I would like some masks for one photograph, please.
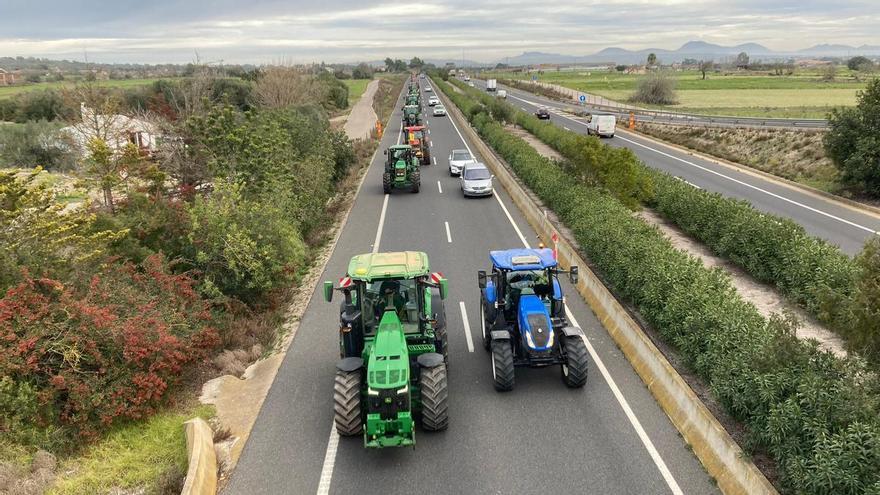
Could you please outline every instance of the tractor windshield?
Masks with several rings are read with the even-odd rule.
[[[533,293],[541,297],[549,297],[552,293],[552,288],[550,284],[550,279],[546,270],[523,270],[519,271],[508,271],[506,274],[507,284],[510,289],[510,295],[514,296],[525,293]]]
[[[366,283],[363,312],[367,317],[367,333],[375,332],[375,327],[381,319],[382,315],[386,309],[393,309],[402,323],[418,323],[418,298],[416,281],[412,279],[386,279]]]

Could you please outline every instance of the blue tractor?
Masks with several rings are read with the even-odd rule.
[[[490,252],[489,257],[493,265],[490,275],[481,270],[477,273],[481,297],[481,323],[483,346],[491,353],[495,388],[499,391],[509,391],[514,387],[514,367],[541,367],[560,365],[564,383],[570,387],[583,387],[587,378],[588,355],[582,330],[569,324],[566,314],[562,289],[558,279],[559,274],[568,273],[572,283],[577,283],[578,267],[573,265],[567,273],[560,269],[551,249],[511,249]]]

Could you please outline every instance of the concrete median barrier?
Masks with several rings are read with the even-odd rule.
[[[530,224],[548,245],[554,234],[559,237],[558,254],[561,265],[566,268],[574,264],[580,267],[581,276],[576,288],[592,309],[672,422],[725,494],[777,494],[772,485],[749,459],[725,429],[651,341],[638,324],[589,267],[560,229],[552,221],[548,212],[500,158],[483,142],[458,109],[443,95],[450,116],[483,157],[486,164],[496,176],[496,182],[504,187]]]
[[[183,489],[180,495],[214,495],[217,491],[217,477],[218,469],[213,440],[213,431],[206,421],[200,418],[195,418],[184,423],[187,441],[187,447],[189,458],[189,465]]]

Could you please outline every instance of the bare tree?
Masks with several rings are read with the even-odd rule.
[[[832,63],[824,67],[821,71],[821,78],[823,81],[830,82],[835,80],[837,70],[836,66]]]
[[[262,75],[256,84],[255,89],[256,98],[261,105],[268,108],[282,108],[295,105],[320,101],[322,89],[312,76],[303,73],[293,67],[277,66],[272,66],[264,69]]]
[[[706,79],[707,72],[714,68],[714,60],[701,60],[699,64],[699,69],[702,75],[702,80]]]

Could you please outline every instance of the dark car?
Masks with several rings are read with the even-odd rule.
[[[540,108],[535,111],[535,116],[539,119],[550,119],[550,115],[549,111],[545,108]]]

